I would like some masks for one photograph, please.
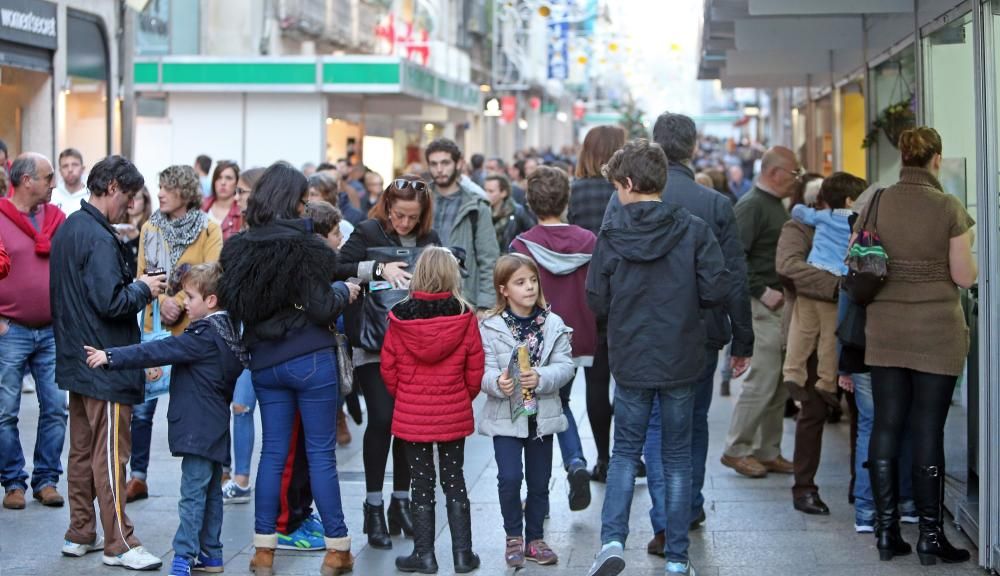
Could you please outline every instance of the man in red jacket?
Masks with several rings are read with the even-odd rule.
[[[5,491],[3,507],[16,510],[24,508],[28,479],[18,429],[21,383],[28,368],[34,377],[40,409],[31,487],[34,498],[47,506],[62,507],[65,501],[55,488],[62,471],[60,459],[64,443],[67,418],[64,393],[60,392],[55,382],[55,344],[50,303],[49,260],[52,237],[66,218],[59,209],[46,202],[53,186],[54,169],[48,159],[39,154],[25,153],[15,159],[10,170],[10,179],[14,185],[14,193],[8,198],[0,198],[0,231],[7,253],[0,257],[0,269],[5,268],[3,260],[9,260],[9,270],[0,273],[7,276],[0,285],[0,335],[4,336],[0,350],[0,481]]]
[[[517,237],[511,244],[512,251],[527,255],[538,264],[542,289],[545,294],[552,296],[551,307],[573,330],[572,353],[577,366],[592,366],[597,346],[596,320],[586,301],[585,287],[596,236],[590,231],[575,225],[563,224],[561,217],[569,202],[570,183],[567,174],[558,168],[540,166],[528,177],[526,194],[529,207],[538,217],[540,223]],[[568,422],[567,430],[557,435],[563,462],[568,474],[570,509],[574,511],[586,509],[591,501],[590,480],[575,419],[570,407],[571,382],[560,389],[563,410]]]

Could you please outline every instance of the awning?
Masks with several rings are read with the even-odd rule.
[[[291,57],[270,57],[239,59],[179,56],[175,57],[137,58],[135,64],[135,91],[140,92],[237,93],[249,92],[345,94],[358,96],[373,95],[401,95],[431,103],[473,112],[480,109],[480,92],[478,86],[444,78],[432,71],[407,60],[395,57],[361,55],[357,56]]]
[[[883,51],[913,31],[913,0],[705,0],[698,79],[718,79],[726,87],[770,88],[811,85],[815,86],[830,85],[864,68],[867,60]],[[864,53],[867,29],[868,55]]]

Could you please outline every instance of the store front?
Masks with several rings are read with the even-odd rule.
[[[93,2],[66,0],[57,3],[40,0],[4,0],[0,12],[0,138],[6,142],[12,156],[29,150],[55,157],[62,148],[74,147],[81,150],[87,165],[119,148],[119,135],[113,128],[120,124],[113,94],[115,83],[112,64],[113,37],[109,34],[106,23],[116,8],[109,2],[99,14],[77,9],[95,6]]]

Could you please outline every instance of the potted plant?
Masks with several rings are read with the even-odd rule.
[[[877,142],[880,130],[884,134],[893,147],[897,147],[899,138],[902,132],[916,126],[916,116],[914,110],[914,98],[911,94],[906,99],[891,104],[880,112],[878,116],[872,123],[863,143],[863,148],[868,148]]]

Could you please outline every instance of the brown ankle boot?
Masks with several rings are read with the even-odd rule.
[[[321,567],[321,576],[337,576],[351,572],[353,568],[354,560],[350,552],[351,540],[349,536],[339,538],[324,538],[326,545],[327,551]]]
[[[337,419],[336,439],[338,445],[343,446],[350,444],[352,440],[351,434],[347,424],[347,415],[343,409],[339,412]]]
[[[277,534],[271,534],[267,535],[255,534],[253,541],[255,548],[255,553],[250,563],[250,571],[257,576],[272,576],[273,572],[274,552],[277,545]]]

